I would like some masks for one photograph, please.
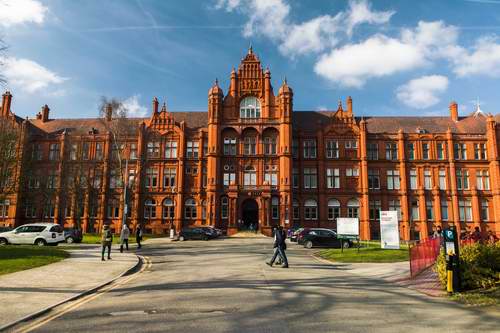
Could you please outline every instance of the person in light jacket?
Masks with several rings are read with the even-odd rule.
[[[124,245],[125,245],[127,252],[129,249],[128,242],[130,234],[130,230],[126,224],[124,224],[121,231],[120,236],[120,252],[123,253],[123,251]]]
[[[110,254],[111,250],[111,246],[113,239],[113,235],[109,225],[105,224],[103,227],[101,238],[102,250],[102,261],[106,261],[104,257],[106,248],[107,248],[108,252],[108,257],[107,255],[108,260],[111,260]]]

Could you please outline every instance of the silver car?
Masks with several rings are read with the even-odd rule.
[[[0,245],[15,244],[25,244],[42,246],[47,245],[56,245],[61,242],[65,241],[64,233],[63,229],[60,225],[51,223],[36,223],[32,224],[27,224],[20,226],[13,230],[6,232],[0,233]]]

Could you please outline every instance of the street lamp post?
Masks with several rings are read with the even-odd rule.
[[[123,230],[123,226],[126,224],[126,220],[128,212],[127,196],[128,182],[128,159],[126,159],[125,162],[124,190],[123,192],[124,202],[124,207],[122,217],[122,223],[121,227]]]

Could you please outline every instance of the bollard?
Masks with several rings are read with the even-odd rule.
[[[446,263],[447,275],[447,290],[448,294],[452,294],[454,292],[453,285],[454,285],[453,280],[453,264],[454,256],[451,252],[448,256],[447,265]]]

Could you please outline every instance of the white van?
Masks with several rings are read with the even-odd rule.
[[[65,241],[64,233],[63,229],[60,225],[51,223],[35,223],[33,224],[26,224],[18,227],[11,231],[0,233],[0,245],[15,244],[26,244],[42,246],[47,245],[56,245],[61,242]]]

